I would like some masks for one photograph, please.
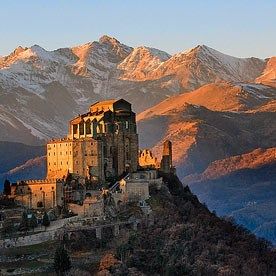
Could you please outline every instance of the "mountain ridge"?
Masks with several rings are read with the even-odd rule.
[[[210,83],[221,81],[241,82],[255,81],[269,83],[269,78],[274,75],[269,73],[274,67],[274,63],[260,59],[252,58],[236,58],[221,53],[205,45],[201,45],[186,51],[171,56],[165,52],[154,48],[143,46],[133,48],[122,43],[116,39],[105,35],[98,40],[77,46],[48,51],[37,45],[26,47],[19,46],[11,54],[0,59],[0,107],[2,111],[0,123],[3,127],[3,131],[0,135],[0,140],[7,140],[26,143],[42,143],[49,138],[61,136],[66,134],[66,125],[68,120],[78,114],[84,112],[92,102],[110,98],[124,98],[133,103],[134,110],[140,112],[176,94],[193,90]],[[15,133],[17,129],[21,129],[22,137],[16,137]]]

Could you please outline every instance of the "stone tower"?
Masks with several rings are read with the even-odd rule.
[[[167,140],[166,140],[163,145],[163,151],[161,163],[161,171],[165,173],[169,173],[171,172],[173,167],[172,164],[172,145],[171,141]]]

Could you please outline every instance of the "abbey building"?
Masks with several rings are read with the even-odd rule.
[[[126,199],[137,198],[144,200],[148,198],[149,183],[159,183],[157,171],[165,173],[173,172],[172,159],[172,146],[170,141],[165,141],[162,159],[160,163],[149,150],[138,151],[138,137],[136,123],[136,114],[132,111],[131,104],[124,99],[97,102],[91,105],[87,113],[78,116],[69,122],[68,134],[65,138],[51,140],[47,144],[47,175],[45,180],[29,180],[19,181],[11,187],[11,197],[21,204],[31,209],[42,208],[54,208],[71,204],[72,211],[84,207],[89,200],[85,198],[107,188],[110,194],[111,192],[118,202]],[[73,205],[77,202],[83,207]]]
[[[47,178],[62,178],[66,177],[68,173],[74,173],[87,178],[93,182],[104,181],[110,177],[117,177],[126,172],[132,172],[137,170],[138,162],[138,136],[136,128],[136,114],[132,111],[130,103],[122,99],[118,100],[113,100],[98,102],[91,105],[88,112],[75,118],[69,122],[69,133],[66,138],[50,141],[47,145]]]

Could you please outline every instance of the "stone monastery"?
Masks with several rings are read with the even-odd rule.
[[[147,199],[149,195],[149,184],[162,181],[158,177],[157,170],[167,173],[173,171],[172,160],[172,146],[170,140],[164,143],[163,157],[160,163],[150,150],[138,150],[138,137],[136,123],[136,114],[132,111],[131,104],[123,99],[97,102],[91,105],[88,112],[70,120],[68,135],[64,138],[52,140],[47,143],[47,175],[45,180],[35,180],[19,181],[11,187],[11,197],[29,209],[42,208],[48,209],[71,204],[71,209],[78,213],[89,212],[87,206],[93,205],[102,206],[101,194],[108,192],[113,193],[116,202],[126,201],[135,198],[139,201]]]
[[[67,137],[62,139],[50,141],[47,146],[47,178],[62,178],[69,173],[74,173],[85,177],[93,181],[105,181],[108,177],[121,175],[125,172],[132,172],[137,170],[138,162],[138,136],[136,128],[136,118],[135,114],[131,109],[131,104],[122,99],[120,100],[112,100],[100,102],[91,105],[88,113],[79,116],[70,121],[69,128],[69,133]]]

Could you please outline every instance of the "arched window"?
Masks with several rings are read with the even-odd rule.
[[[86,134],[91,134],[91,122],[89,118],[85,123],[86,129]]]
[[[79,125],[79,133],[80,135],[84,135],[84,122],[81,122]]]
[[[97,132],[97,121],[95,118],[92,122],[92,133],[93,137],[96,136]]]

